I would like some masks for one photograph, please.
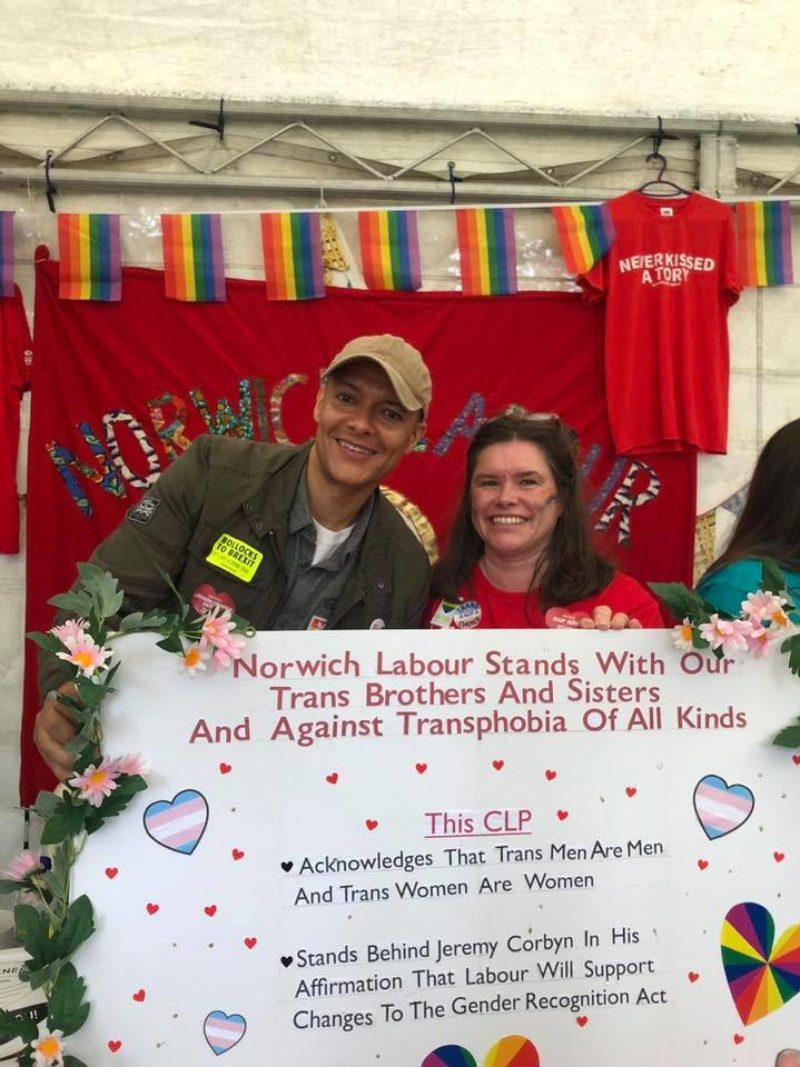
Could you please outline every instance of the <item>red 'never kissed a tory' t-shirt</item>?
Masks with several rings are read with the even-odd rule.
[[[728,206],[694,192],[686,198],[654,198],[634,190],[608,203],[617,235],[608,253],[579,280],[589,300],[606,298],[605,365],[608,414],[618,454],[699,451],[723,454],[727,449],[729,359],[727,311],[739,296],[732,212]]]

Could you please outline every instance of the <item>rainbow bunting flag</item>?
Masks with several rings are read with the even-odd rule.
[[[476,208],[456,210],[461,272],[462,292],[467,295],[495,295],[515,293],[517,289],[516,270],[516,253],[513,210],[509,209],[491,208]]]
[[[58,214],[59,294],[60,299],[111,301],[121,300],[122,278],[120,248],[120,220],[118,215],[102,214]]]
[[[384,211],[359,212],[359,231],[363,273],[368,288],[390,290],[418,290],[421,286],[420,252],[417,225],[417,213],[413,211]]]
[[[0,298],[14,296],[14,264],[13,211],[0,211]]]
[[[167,298],[190,302],[225,301],[226,296],[221,219],[220,214],[163,214],[161,218],[165,284],[165,293]]]
[[[568,272],[575,275],[585,274],[610,248],[615,236],[615,230],[608,205],[598,205],[553,207],[552,212],[557,228],[562,253]]]
[[[325,296],[320,220],[319,213],[266,213],[261,215],[263,249],[267,295],[268,299],[283,300],[302,300]]]
[[[737,203],[736,208],[738,227],[739,270],[740,284],[744,287],[778,286],[793,283],[793,267],[791,241],[791,210],[789,201],[758,201]]]

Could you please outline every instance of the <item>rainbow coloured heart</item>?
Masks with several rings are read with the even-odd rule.
[[[724,971],[735,1006],[744,1024],[749,1025],[782,1007],[800,991],[800,923],[787,928],[775,943],[775,923],[769,911],[758,903],[744,902],[736,905],[729,910],[723,922],[721,934],[721,948]]]
[[[491,1047],[485,1057],[483,1067],[540,1067],[540,1061],[537,1049],[529,1039],[518,1035],[510,1035],[502,1038]],[[428,1054],[422,1062],[421,1067],[477,1067],[477,1062],[471,1052],[459,1045],[446,1045],[438,1048]]]

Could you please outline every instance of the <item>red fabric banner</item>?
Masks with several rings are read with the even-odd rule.
[[[226,433],[266,440],[305,441],[313,432],[312,410],[321,370],[345,342],[359,334],[400,333],[423,352],[433,375],[434,396],[423,449],[406,457],[389,483],[421,509],[442,538],[461,486],[465,449],[480,420],[514,402],[530,411],[557,412],[579,430],[593,520],[623,569],[643,580],[690,580],[693,549],[696,467],[693,456],[617,457],[613,452],[603,390],[603,309],[585,306],[578,294],[534,292],[504,297],[468,297],[455,293],[384,293],[331,289],[322,301],[266,302],[260,281],[229,280],[227,304],[186,305],[165,299],[161,272],[126,268],[123,300],[118,304],[58,301],[56,264],[46,261],[37,264],[35,347],[29,481],[28,629],[46,629],[52,613],[45,600],[71,585],[76,567],[165,467],[200,432]],[[34,657],[29,656],[22,744],[22,799],[26,803],[51,782],[32,748],[31,733],[36,707]]]

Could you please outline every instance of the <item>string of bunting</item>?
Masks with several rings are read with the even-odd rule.
[[[372,211],[359,213],[359,233],[363,275],[368,288],[383,290],[418,290],[422,285],[420,253],[416,211]]]
[[[265,213],[261,215],[262,239],[267,297],[276,300],[300,300],[317,298],[325,296],[320,218],[318,213]]]
[[[757,287],[793,284],[793,267],[791,237],[791,206],[789,201],[754,201],[737,203],[736,210],[740,284],[744,287]]]
[[[587,273],[595,263],[607,253],[615,237],[614,223],[607,205],[570,206],[554,207],[552,212],[556,226],[563,258],[568,272],[577,275]]]
[[[57,222],[59,265],[59,295],[62,299],[116,301],[121,299],[120,215],[58,213]],[[221,214],[162,214],[161,219],[166,298],[190,302],[226,301]],[[320,213],[314,212],[268,212],[260,215],[266,294],[269,300],[302,300],[325,297],[325,285]],[[514,208],[455,208],[455,215],[462,290],[465,295],[503,295],[518,292]],[[368,289],[413,291],[422,287],[422,273],[417,210],[376,210],[358,212],[358,231],[363,274]],[[749,201],[735,204],[740,281],[743,287],[793,285],[790,201]],[[551,209],[561,251],[568,273],[578,275],[587,272],[609,249],[616,235],[608,204],[559,206]],[[0,298],[13,296],[15,261],[13,211],[0,211]]]
[[[57,217],[59,261],[59,298],[73,300],[117,301],[121,299],[122,274],[120,248],[120,216],[109,214],[81,214],[61,213]]]
[[[166,298],[190,302],[225,301],[226,295],[221,218],[220,214],[161,214],[165,291]]]
[[[456,213],[462,287],[464,295],[504,295],[517,292],[516,261],[516,247],[514,229],[514,213],[512,209],[496,208],[475,208],[471,209],[458,209]]]

